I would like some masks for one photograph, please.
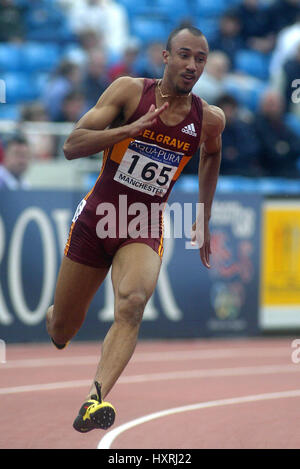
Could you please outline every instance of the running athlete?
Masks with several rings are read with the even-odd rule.
[[[125,214],[119,212],[120,196],[126,197],[128,207],[137,202],[142,203],[150,209],[153,203],[165,203],[173,186],[184,167],[200,146],[199,179],[199,202],[204,204],[204,242],[199,252],[203,265],[209,269],[210,245],[209,220],[220,167],[221,151],[221,136],[225,123],[223,112],[192,94],[192,89],[204,70],[209,50],[207,41],[202,32],[193,27],[175,29],[170,35],[163,56],[165,68],[162,80],[125,77],[115,80],[102,95],[96,105],[83,116],[64,144],[64,153],[68,160],[84,157],[103,151],[103,165],[94,187],[79,205],[73,219],[57,282],[54,303],[48,310],[46,319],[49,336],[57,348],[62,349],[79,330],[83,322],[91,300],[107,275],[110,268],[115,300],[114,321],[103,342],[100,361],[92,384],[73,426],[78,432],[87,432],[95,428],[109,429],[115,418],[115,409],[110,403],[102,401],[113,387],[133,354],[136,344],[140,325],[145,307],[155,288],[160,270],[163,252],[163,237],[162,214],[155,226],[151,226],[151,218],[141,221],[147,228],[143,236],[131,236],[119,222],[114,236],[103,238],[98,233],[101,203],[111,203],[116,208],[117,220]],[[192,227],[196,233],[196,221]]]

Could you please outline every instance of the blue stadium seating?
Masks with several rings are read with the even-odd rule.
[[[45,72],[36,72],[31,75],[31,79],[33,80],[36,91],[40,97],[41,96],[44,94],[47,85],[49,81],[49,73]]]
[[[70,28],[69,23],[63,12],[55,3],[48,1],[39,2],[36,0],[25,16],[25,21],[27,32],[26,39],[33,41],[39,41],[58,42],[62,43],[75,40],[75,38]]]
[[[204,17],[209,17],[220,16],[228,9],[230,5],[229,5],[227,0],[197,0],[196,2],[195,9],[194,11],[197,16]]]
[[[38,6],[42,6],[41,5],[46,7],[49,6],[51,7],[57,3],[57,0],[13,0],[15,5],[23,7],[23,6],[36,8],[34,7]]]
[[[141,17],[136,17],[132,19],[132,34],[139,38],[142,43],[146,44],[150,42],[156,41],[160,41],[165,42],[169,34],[170,29],[170,25],[165,22],[166,21],[160,20],[154,20],[153,18]]]
[[[202,17],[198,17],[195,23],[195,26],[199,28],[203,33],[206,37],[208,41],[209,42],[215,39],[218,31],[218,26],[219,22],[218,18],[213,17],[209,18]]]
[[[245,107],[251,111],[256,112],[258,108],[261,97],[263,93],[266,89],[267,85],[264,81],[256,80],[242,84],[237,81],[229,80],[225,86],[226,92],[232,95],[237,100],[240,105]]]
[[[9,120],[18,121],[20,117],[20,108],[18,104],[0,104],[0,119],[3,120]]]
[[[300,121],[299,116],[294,115],[296,114],[288,113],[285,117],[285,122],[288,127],[292,130],[300,137]]]
[[[6,43],[2,43],[0,46],[0,71],[3,72],[17,71],[21,69],[21,57],[20,46],[13,44]]]
[[[174,0],[153,0],[153,5],[155,9],[159,10],[165,14],[173,23],[180,20],[188,17],[192,17],[194,13],[193,2],[190,0],[177,0],[174,6]]]
[[[236,71],[243,72],[250,75],[263,80],[267,80],[269,77],[269,70],[270,56],[253,50],[248,50],[244,49],[237,52],[235,58],[235,62],[234,66]]]
[[[60,59],[60,50],[58,45],[54,43],[49,43],[45,44],[39,43],[29,42],[24,45],[22,52],[22,69],[26,71],[32,72],[37,71],[51,71],[55,68],[58,63]]]
[[[14,0],[14,4],[17,6],[23,7],[26,6],[26,7],[30,5],[30,0]]]
[[[135,15],[151,14],[151,1],[149,0],[138,0],[140,1],[132,0],[119,0],[118,3],[124,7],[125,7],[127,11],[130,18],[131,20]]]
[[[15,104],[28,101],[34,100],[40,97],[43,87],[43,81],[41,78],[40,74],[28,74],[24,72],[11,72],[9,73],[4,73],[1,77],[4,81],[6,85],[6,100],[7,104]]]
[[[27,99],[27,88],[29,88],[29,83],[27,74],[20,72],[12,72],[1,75],[3,79],[6,85],[6,102],[9,104],[14,104],[20,102]]]
[[[120,0],[119,3],[125,7],[130,17],[130,22],[135,21],[135,17],[146,16],[149,20],[150,16],[153,20],[162,19],[170,21],[170,27],[176,27],[181,18],[191,17],[193,15],[193,11],[191,7],[192,2],[188,0],[176,0],[176,6],[174,6],[174,0],[141,0],[137,2],[136,0]]]
[[[26,42],[23,44],[18,45],[6,43],[0,44],[0,71],[6,73],[6,72],[23,71],[29,72],[40,71],[51,71],[58,64],[60,57],[60,49],[58,45],[54,43],[43,44],[43,43]]]

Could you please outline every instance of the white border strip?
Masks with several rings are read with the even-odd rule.
[[[296,305],[287,305],[283,304],[278,306],[272,306],[264,305],[260,307],[259,314],[259,322],[262,329],[291,329],[300,327],[300,304]]]
[[[271,209],[280,209],[285,208],[283,209],[291,210],[300,209],[300,200],[296,198],[295,199],[283,200],[273,200],[265,201],[263,204],[264,208]]]
[[[251,395],[240,397],[218,400],[205,402],[179,407],[169,409],[146,415],[128,422],[107,433],[98,443],[97,449],[109,449],[116,438],[121,434],[128,430],[153,420],[167,416],[190,411],[223,406],[254,402],[275,399],[300,397],[300,390],[291,390],[291,391],[268,393],[265,394]]]

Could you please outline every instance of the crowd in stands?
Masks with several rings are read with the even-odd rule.
[[[25,173],[30,163],[31,155],[30,147],[25,137],[17,134],[10,137],[6,142],[5,149],[3,153],[3,160],[0,166],[0,189],[8,189],[12,190],[21,189],[28,189],[30,186],[26,179]]]
[[[298,177],[300,167],[300,0],[177,0],[175,8],[173,0],[52,0],[0,0],[0,78],[6,85],[6,103],[0,104],[0,119],[18,121],[20,131],[24,121],[55,122],[75,122],[96,103],[100,95],[113,80],[123,75],[161,78],[164,69],[162,54],[169,31],[182,23],[199,27],[208,38],[210,50],[205,72],[192,91],[208,102],[222,108],[226,116],[227,124],[223,134],[223,152],[221,175]],[[55,144],[49,136],[35,137],[30,141],[33,157],[42,160],[51,158],[56,154]],[[4,162],[7,145],[5,137],[0,135],[0,164]],[[184,169],[186,174],[196,173],[198,162],[196,158]]]

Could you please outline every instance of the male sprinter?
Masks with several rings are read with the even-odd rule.
[[[173,186],[181,172],[200,146],[199,181],[199,202],[204,204],[204,242],[200,250],[200,257],[205,267],[209,268],[210,245],[209,222],[212,203],[218,178],[221,155],[221,136],[225,123],[223,112],[192,94],[192,89],[204,70],[209,50],[207,41],[202,32],[193,27],[175,29],[170,35],[163,56],[165,68],[162,80],[122,77],[113,82],[103,94],[95,106],[83,116],[65,142],[64,152],[67,159],[71,160],[104,151],[103,164],[95,186],[79,205],[73,220],[57,282],[54,304],[47,311],[47,327],[50,337],[57,348],[63,348],[77,332],[82,324],[92,298],[112,267],[111,275],[115,299],[114,321],[103,342],[101,357],[94,380],[73,426],[78,432],[87,432],[95,428],[107,429],[113,424],[116,412],[110,403],[102,401],[113,387],[134,352],[144,309],[156,286],[160,269],[163,251],[162,215],[155,227],[151,225],[151,216],[144,224],[150,223],[145,236],[131,237],[129,233],[124,236],[124,226],[117,226],[117,236],[104,238],[97,228],[101,203],[108,202],[115,206],[119,221],[119,195],[126,195],[128,207],[135,202],[144,203],[151,210],[152,203],[165,203]]]

